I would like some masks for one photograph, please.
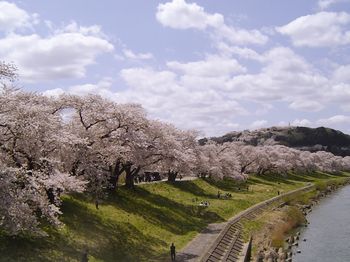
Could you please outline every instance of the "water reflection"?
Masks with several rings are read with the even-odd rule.
[[[321,201],[319,205],[314,207],[312,212],[307,216],[310,224],[301,234],[298,248],[301,252],[293,256],[293,261],[302,262],[311,262],[315,261],[320,262],[343,262],[350,261],[350,186],[347,186],[334,193]],[[307,239],[304,243],[303,239]]]

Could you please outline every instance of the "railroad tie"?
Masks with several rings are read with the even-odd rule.
[[[209,256],[206,261],[208,262],[231,261],[236,261],[243,246],[242,244],[241,235],[242,225],[238,222],[236,222],[231,225],[221,239]]]
[[[228,250],[222,260],[223,261],[230,261],[235,262],[238,258],[242,248],[241,243],[241,231],[238,231]]]

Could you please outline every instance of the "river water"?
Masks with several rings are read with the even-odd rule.
[[[328,196],[321,200],[320,204],[314,207],[312,212],[308,216],[307,218],[310,223],[308,227],[304,229],[301,233],[298,249],[302,252],[294,255],[293,256],[293,261],[302,262],[350,262],[350,186],[346,186]],[[307,239],[304,243],[303,239]]]

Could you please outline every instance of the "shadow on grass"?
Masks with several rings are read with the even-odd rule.
[[[292,179],[294,178],[289,174],[285,176],[280,175],[276,174],[268,174],[264,175],[261,175],[257,176],[256,174],[256,176],[258,179],[259,177],[263,184],[265,180],[271,183],[271,185],[275,185],[276,183],[278,184],[282,184],[295,185],[296,183],[295,184],[296,179]]]
[[[190,193],[196,196],[201,197],[213,199],[217,197],[217,196],[206,192],[195,183],[192,181],[177,181],[175,182],[168,182],[170,185],[182,191],[184,191],[188,193]]]
[[[185,205],[160,195],[148,191],[138,186],[133,192],[121,188],[116,194],[110,196],[106,203],[131,214],[134,214],[141,217],[149,223],[156,225],[158,227],[178,235],[183,235],[189,232],[194,231],[200,232],[208,223],[221,222],[225,220],[214,212],[206,210],[196,205]]]
[[[312,175],[310,174],[301,175],[297,175],[293,173],[289,173],[287,177],[289,177],[287,178],[294,181],[303,182],[313,182],[317,177],[312,178]]]
[[[269,186],[273,186],[276,185],[270,182],[266,181],[255,175],[250,175],[249,179],[247,180],[247,184],[250,185],[255,185],[260,184]]]
[[[289,179],[301,182],[313,182],[316,180],[320,180],[336,178],[343,177],[348,177],[346,174],[342,173],[333,174],[321,172],[308,172],[310,173],[299,174],[289,173],[288,175],[288,179]]]
[[[73,247],[68,245],[68,243],[64,243],[57,232],[56,233],[50,232],[50,236],[45,238],[25,237],[19,237],[21,236],[13,237],[4,235],[0,236],[0,240],[1,244],[0,251],[1,256],[0,261],[32,262],[51,261],[57,261],[57,255],[50,255],[50,259],[48,255],[52,250],[59,250],[64,253],[64,259],[61,258],[61,261],[70,261],[78,259],[79,251]]]
[[[298,182],[314,182],[315,180],[324,179],[330,179],[340,177],[346,177],[350,176],[344,173],[332,174],[320,172],[311,172],[309,173],[296,174],[294,173],[288,173],[287,175],[283,176],[277,174],[255,175],[251,175],[248,181],[249,184],[264,184],[272,186],[276,184],[276,183],[294,185]]]
[[[81,205],[76,201],[72,200],[64,202],[63,212],[71,215],[63,217],[64,222],[73,234],[77,234],[80,239],[92,240],[93,246],[89,248],[89,254],[93,255],[94,257],[103,261],[142,261],[148,258],[154,257],[157,253],[157,247],[167,245],[164,241],[144,234],[134,226],[126,222],[121,222],[117,223],[100,217],[96,215],[85,207]]]
[[[28,238],[0,236],[1,245],[0,250],[1,255],[0,261],[24,261],[28,262],[49,261],[80,261],[84,250],[88,248],[88,254],[102,261],[110,262],[119,261],[145,261],[159,254],[159,246],[167,246],[168,244],[163,240],[146,235],[132,225],[125,222],[121,223],[117,223],[101,218],[73,199],[69,199],[64,202],[62,209],[65,215],[61,218],[69,230],[69,235],[65,235],[57,230],[49,229],[49,236],[42,238]],[[87,242],[80,242],[85,240]]]
[[[246,181],[237,181],[231,178],[225,178],[222,180],[217,180],[209,178],[204,178],[203,180],[209,184],[216,187],[221,190],[225,191],[236,192],[245,192],[245,190],[247,186],[248,185]]]

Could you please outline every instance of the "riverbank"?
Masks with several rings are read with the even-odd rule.
[[[174,183],[166,183],[146,184],[137,186],[135,191],[129,191],[122,188],[113,195],[104,199],[97,211],[94,201],[82,195],[66,196],[64,200],[62,220],[66,225],[60,230],[45,228],[49,236],[45,238],[36,239],[27,237],[13,238],[0,235],[0,251],[3,261],[76,261],[81,259],[83,252],[88,249],[89,261],[162,261],[168,258],[169,246],[173,241],[178,251],[186,246],[194,237],[205,229],[210,223],[221,223],[253,205],[282,193],[302,187],[309,183],[332,180],[338,176],[320,173],[303,175],[290,174],[286,177],[276,176],[253,176],[245,183],[240,183],[230,180],[218,181],[198,179],[193,181],[178,181]],[[231,194],[231,198],[217,198],[218,190],[223,195],[227,193]],[[210,202],[208,207],[199,206],[201,201]]]
[[[314,206],[312,211],[307,216],[309,223],[309,227],[300,229],[300,239],[298,247],[294,250],[296,253],[293,257],[294,262],[314,261],[316,257],[318,262],[339,262],[348,261],[350,254],[349,250],[350,228],[349,220],[350,196],[350,186],[345,186],[320,201],[318,205]]]
[[[298,248],[297,248],[300,236],[300,228],[308,226],[308,222],[306,219],[307,214],[311,211],[314,206],[318,204],[320,200],[333,192],[342,186],[349,183],[349,177],[345,176],[342,176],[325,181],[316,181],[314,190],[304,193],[292,198],[285,198],[282,204],[276,206],[273,210],[264,213],[258,218],[253,221],[247,221],[243,224],[245,229],[245,236],[246,240],[250,235],[253,235],[253,257],[256,259],[278,258],[282,261],[290,261],[287,259],[292,257],[292,253],[298,252]]]
[[[188,262],[204,261],[221,260],[225,261],[229,258],[234,259],[239,257],[242,249],[242,244],[243,244],[241,236],[242,230],[242,226],[241,221],[250,220],[263,212],[263,210],[268,210],[277,203],[279,203],[287,196],[291,197],[297,195],[301,192],[307,192],[314,186],[310,184],[304,187],[289,191],[283,194],[279,194],[276,196],[246,209],[230,219],[226,222],[219,224],[211,224],[183,249],[180,255],[180,261],[190,261]]]

